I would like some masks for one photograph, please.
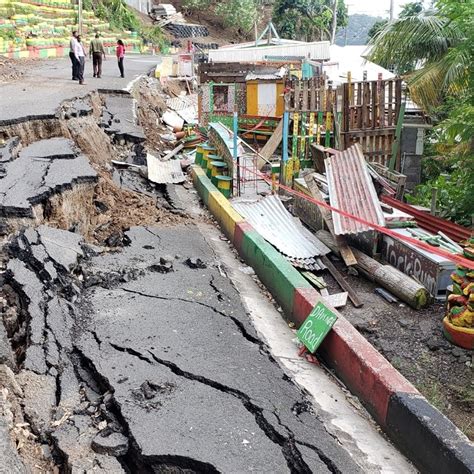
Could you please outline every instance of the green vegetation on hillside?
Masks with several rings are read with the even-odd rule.
[[[143,25],[138,16],[123,0],[84,0],[84,7],[93,9],[98,18],[108,21],[112,29],[131,31],[137,32],[144,41],[155,45],[162,49],[167,47],[168,43],[162,29],[157,26],[147,26]]]
[[[274,22],[282,36],[292,39],[312,41],[323,40],[328,40],[331,36],[331,27],[333,15],[332,8],[334,0],[275,0],[273,8],[273,18]],[[347,23],[347,8],[343,0],[339,0],[337,6],[337,28],[344,27]]]

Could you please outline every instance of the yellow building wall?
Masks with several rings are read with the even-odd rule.
[[[277,83],[277,93],[276,110],[276,114],[278,117],[283,116],[284,112],[284,82],[282,81]]]
[[[258,81],[247,81],[247,104],[246,113],[249,115],[258,115]]]

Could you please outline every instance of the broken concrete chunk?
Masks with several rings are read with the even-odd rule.
[[[30,245],[33,245],[38,243],[38,234],[33,228],[29,227],[23,232],[24,237]]]
[[[78,154],[73,141],[69,139],[60,137],[61,138],[53,138],[41,140],[35,142],[20,151],[20,158],[47,159],[71,159],[77,156]]]
[[[0,458],[2,471],[9,474],[26,474],[28,471],[20,460],[18,453],[11,440],[8,426],[6,418],[0,415]]]
[[[207,268],[207,265],[199,258],[187,258],[185,262],[190,268],[197,269],[202,269]]]
[[[37,230],[40,240],[44,247],[50,258],[67,271],[69,271],[77,265],[79,258],[85,257],[81,245],[83,241],[82,236],[66,231],[42,225]]]
[[[19,149],[20,141],[18,137],[13,137],[8,139],[4,144],[0,146],[0,162],[7,162],[17,158]]]
[[[56,382],[53,377],[46,375],[39,375],[27,370],[23,370],[16,376],[19,383],[23,390],[24,411],[35,433],[44,433],[49,427],[52,417],[52,408],[56,403]]]
[[[14,368],[14,361],[13,354],[10,343],[7,336],[6,330],[4,324],[0,320],[0,364],[5,364],[11,368]]]
[[[109,436],[103,437],[100,432],[93,440],[91,444],[92,449],[96,452],[100,454],[104,454],[117,457],[122,456],[126,454],[128,450],[128,439],[122,434],[117,432],[113,432]]]
[[[5,216],[25,217],[34,218],[33,206],[40,203],[51,196],[78,183],[93,182],[97,181],[97,173],[91,166],[87,158],[82,155],[76,156],[76,151],[69,146],[69,141],[64,145],[63,139],[51,139],[60,140],[61,146],[49,146],[49,140],[37,142],[22,150],[18,158],[4,164],[6,174],[0,181],[0,215]]]

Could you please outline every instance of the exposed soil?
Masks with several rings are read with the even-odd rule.
[[[38,140],[61,136],[72,138],[83,154],[87,156],[91,164],[99,175],[92,199],[86,195],[76,196],[83,201],[80,207],[83,216],[87,216],[87,225],[82,221],[78,228],[86,239],[93,243],[101,243],[108,237],[136,225],[173,225],[184,221],[185,217],[177,213],[170,212],[169,207],[158,206],[156,196],[152,192],[147,195],[131,190],[121,184],[121,180],[110,164],[110,159],[126,160],[133,148],[133,144],[114,141],[103,130],[98,123],[104,104],[102,99],[97,93],[93,93],[84,101],[92,110],[89,115],[81,117],[29,121],[14,125],[4,131],[7,136],[18,136],[24,147]],[[144,95],[139,104],[138,111],[138,118],[148,138],[144,147],[157,153],[169,144],[164,143],[156,131],[159,118],[165,106],[163,93],[159,89],[159,84],[156,80],[151,88],[145,78],[137,87],[138,91]],[[48,212],[48,223],[62,229],[69,229],[71,225],[70,206],[63,204],[67,198],[67,193],[52,199],[52,205]],[[162,197],[165,190],[161,189],[157,192]],[[137,175],[136,179],[148,182]],[[167,130],[163,126],[163,134]]]
[[[22,77],[26,71],[36,60],[32,59],[22,59],[20,60],[10,59],[0,54],[0,83],[10,82],[11,81],[16,80]]]
[[[414,310],[402,302],[390,304],[373,291],[377,286],[362,276],[349,275],[341,261],[335,263],[364,304],[362,308],[356,308],[349,302],[340,311],[389,361],[395,367],[436,407],[441,411],[472,440],[474,435],[474,353],[450,344],[442,335],[442,324],[445,308],[443,303],[435,303],[422,310]],[[324,278],[330,287],[330,294],[342,291],[332,277],[325,272]]]

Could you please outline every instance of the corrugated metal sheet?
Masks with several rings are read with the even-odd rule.
[[[356,144],[344,151],[340,152],[325,160],[325,164],[329,190],[330,205],[372,223],[384,226],[385,222],[382,210],[360,146]],[[345,217],[338,213],[332,212],[334,227],[336,235],[356,234],[370,230],[369,226]]]
[[[209,51],[209,60],[215,62],[244,62],[263,61],[266,56],[302,56],[316,60],[329,60],[330,56],[330,44],[327,40],[321,42],[317,42],[298,44],[287,44],[268,46],[253,47],[238,49],[221,49]]]
[[[181,168],[181,164],[179,160],[174,160],[162,161],[150,154],[147,154],[147,161],[148,179],[153,182],[159,184],[163,184],[173,183],[175,184],[185,182],[185,177]]]
[[[320,241],[300,224],[298,220],[292,217],[283,205],[278,196],[273,195],[256,202],[232,201],[233,208],[246,219],[266,240],[277,248],[281,253],[285,255],[294,266],[314,270],[325,268],[317,257],[328,254],[330,250]]]
[[[192,95],[190,95],[179,97],[169,98],[166,102],[167,107],[173,110],[178,112],[181,110],[186,109],[193,106],[197,107],[198,101],[197,93]]]
[[[272,73],[254,72],[250,72],[246,75],[245,79],[246,81],[257,80],[278,80],[283,78],[286,72],[286,68],[283,67],[278,70]]]

